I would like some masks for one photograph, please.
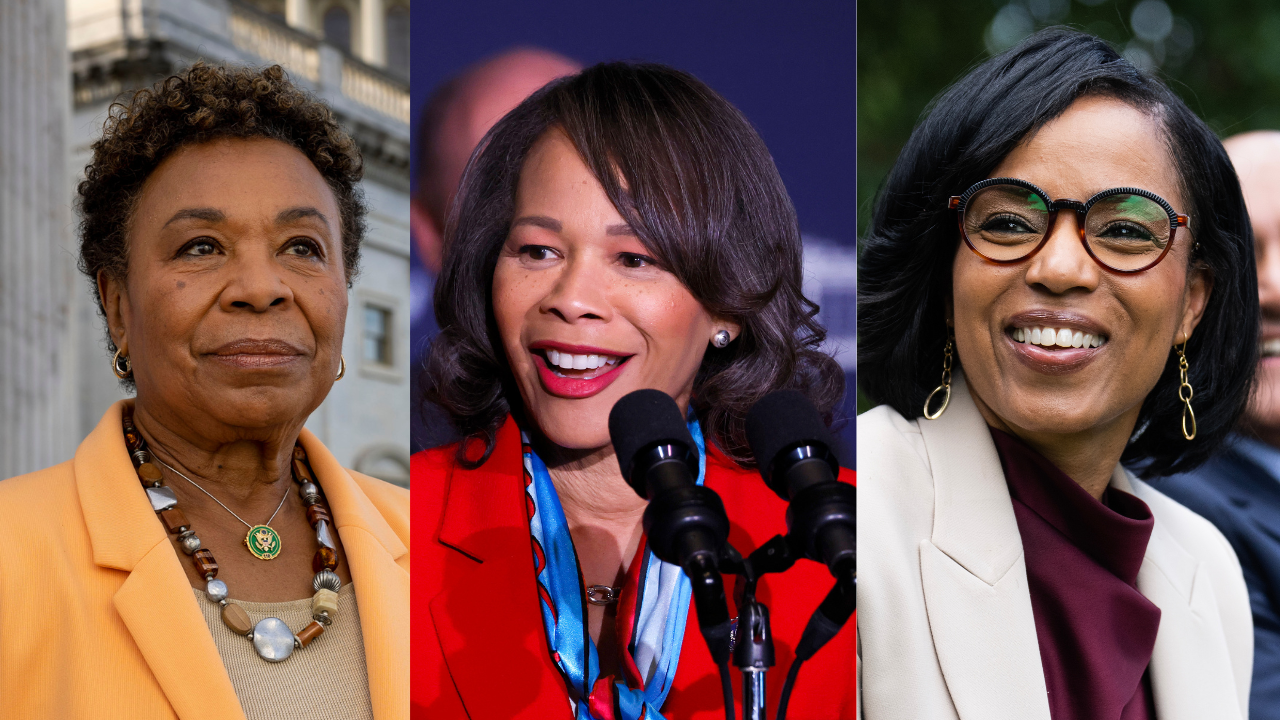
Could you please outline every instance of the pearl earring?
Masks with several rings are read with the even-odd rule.
[[[728,331],[722,329],[715,333],[711,342],[717,348],[724,348],[730,343],[731,337]]]

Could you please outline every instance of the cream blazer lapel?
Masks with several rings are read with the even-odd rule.
[[[1162,505],[1174,502],[1132,477],[1121,467],[1117,467],[1110,486],[1141,497],[1153,509],[1155,524],[1137,580],[1139,592],[1160,608],[1161,616],[1150,666],[1151,679],[1157,717],[1163,720],[1196,720],[1210,717],[1222,720],[1243,720],[1248,691],[1245,685],[1242,700],[1233,670],[1232,654],[1223,633],[1221,609],[1205,565],[1181,545],[1167,526],[1169,519],[1161,514]],[[1246,667],[1243,676],[1250,675]]]
[[[920,544],[920,560],[925,602],[936,653],[957,713],[964,720],[1049,720],[1049,711],[1020,535],[1000,461],[987,427],[968,392],[963,377],[956,374],[949,409],[939,419],[918,421],[934,479],[935,496],[933,536]]]
[[[409,713],[410,620],[409,615],[410,582],[408,540],[408,501],[403,502],[403,517],[392,516],[400,530],[399,535],[357,481],[310,432],[304,429],[300,438],[330,507],[349,564],[359,609],[373,712],[378,720],[407,720]]]
[[[114,596],[114,605],[172,707],[181,720],[244,720],[243,711],[179,560],[136,475],[124,445],[121,421],[122,401],[116,404],[77,449],[74,462],[77,487],[96,565],[130,573]]]

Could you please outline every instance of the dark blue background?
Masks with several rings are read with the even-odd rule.
[[[737,106],[753,122],[770,149],[798,211],[801,228],[807,234],[852,246],[855,241],[855,3],[834,1],[768,2],[758,1],[644,0],[640,2],[576,1],[546,3],[505,0],[433,0],[416,3],[412,11],[412,103],[414,125],[431,90],[472,63],[517,45],[532,45],[554,50],[585,64],[611,60],[643,60],[663,63],[694,74]]]

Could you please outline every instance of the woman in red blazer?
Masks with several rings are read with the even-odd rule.
[[[697,480],[721,495],[731,523],[730,543],[745,555],[785,529],[786,505],[759,480],[745,442],[745,412],[765,393],[788,386],[800,389],[826,414],[844,393],[838,364],[817,349],[825,334],[801,288],[801,243],[793,209],[764,143],[735,108],[691,76],[660,66],[613,63],[554,82],[522,103],[489,132],[466,169],[451,217],[435,305],[442,332],[433,344],[427,369],[428,395],[448,411],[465,441],[415,455],[412,466],[414,539],[413,708],[414,718],[646,720],[725,717],[719,675],[698,630],[687,578],[650,552],[640,521],[646,505],[621,477],[606,423],[615,401],[638,388],[659,388],[685,409],[704,466]],[[833,582],[825,567],[805,559],[784,574],[765,576],[756,597],[770,608],[777,659],[767,691],[772,716],[801,631]],[[793,720],[855,717],[856,643],[853,622],[803,666],[788,709]]]

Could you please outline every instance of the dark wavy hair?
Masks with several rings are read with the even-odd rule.
[[[827,417],[844,392],[844,377],[838,363],[817,349],[826,333],[816,320],[817,307],[802,294],[802,246],[794,209],[766,146],[747,120],[732,105],[694,77],[658,64],[606,63],[552,83],[525,100],[491,129],[471,158],[447,222],[445,263],[435,289],[435,309],[441,332],[432,345],[426,368],[427,397],[447,410],[462,436],[483,442],[484,454],[469,461],[469,441],[459,445],[458,460],[475,468],[492,453],[497,431],[509,412],[521,418],[520,395],[513,382],[491,308],[491,284],[499,251],[508,234],[520,171],[531,146],[551,128],[563,129],[614,205],[659,264],[673,273],[709,312],[741,324],[742,334],[723,350],[709,347],[693,385],[693,405],[709,438],[738,463],[750,463],[744,427],[746,411],[765,393],[780,388],[800,388]]]
[[[348,286],[357,274],[365,226],[366,209],[359,184],[363,174],[362,157],[353,139],[341,128],[327,105],[293,84],[279,65],[259,70],[242,67],[212,67],[199,62],[182,72],[134,93],[128,103],[112,104],[101,137],[92,145],[93,157],[78,188],[81,215],[79,267],[93,285],[99,313],[106,317],[97,290],[97,275],[103,271],[123,280],[128,270],[127,227],[142,187],[155,169],[180,147],[226,138],[270,138],[297,148],[314,164],[336,197],[340,217],[344,265]],[[108,352],[116,349],[108,333]]]
[[[858,322],[860,383],[868,395],[910,419],[921,416],[924,400],[937,383],[946,337],[944,306],[951,293],[951,267],[962,240],[946,199],[985,179],[1018,144],[1085,95],[1110,95],[1142,111],[1158,121],[1178,173],[1196,244],[1191,263],[1210,272],[1214,284],[1202,320],[1187,349],[1199,431],[1192,442],[1181,435],[1178,365],[1172,352],[1144,406],[1121,460],[1147,478],[1185,472],[1204,462],[1234,426],[1248,400],[1258,354],[1259,309],[1252,233],[1237,176],[1217,136],[1162,82],[1136,69],[1103,40],[1066,28],[1048,28],[986,62],[941,94],[916,128],[879,193],[859,261]]]

